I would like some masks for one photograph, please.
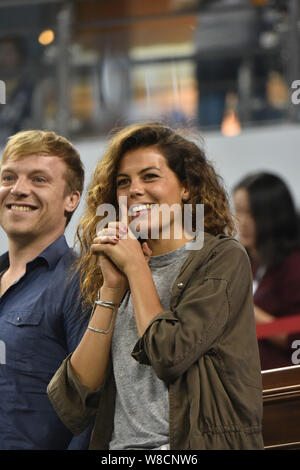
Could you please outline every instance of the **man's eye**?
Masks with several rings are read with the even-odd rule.
[[[1,178],[2,182],[10,182],[14,181],[15,177],[12,175],[2,175]]]
[[[47,180],[43,177],[35,176],[37,177],[33,177],[33,181],[37,183],[43,183]]]

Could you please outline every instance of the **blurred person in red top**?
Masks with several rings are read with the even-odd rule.
[[[262,370],[288,366],[292,366],[292,344],[295,339],[300,338],[300,261],[299,220],[289,188],[281,178],[273,174],[262,172],[248,175],[235,186],[233,193],[233,197],[237,220],[240,241],[247,250],[252,265],[253,279],[253,289],[256,323],[269,323],[281,317],[299,314],[299,333],[292,335],[281,333],[274,336],[259,340],[259,345]]]

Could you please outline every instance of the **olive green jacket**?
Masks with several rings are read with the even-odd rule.
[[[236,240],[221,235],[216,237],[206,234],[202,250],[192,251],[187,257],[173,286],[169,310],[162,312],[155,317],[135,346],[132,355],[138,362],[151,365],[158,377],[167,384],[169,392],[169,422],[170,448],[174,450],[231,449],[263,449],[263,443],[261,431],[262,413],[262,397],[261,374],[253,308],[252,285],[250,265],[246,252]],[[98,391],[92,391],[80,384],[67,357],[48,385],[48,395],[57,413],[68,428],[75,434],[79,434],[95,419],[95,424],[89,449],[108,449],[113,427],[115,392],[115,385],[110,364],[105,384]]]

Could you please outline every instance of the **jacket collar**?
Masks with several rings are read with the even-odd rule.
[[[201,248],[196,250],[192,250],[186,259],[182,266],[178,277],[182,275],[186,270],[189,266],[193,267],[193,265],[200,266],[204,262],[208,255],[210,255],[213,249],[220,244],[228,240],[234,238],[221,234],[215,236],[207,232],[204,232],[203,244]]]

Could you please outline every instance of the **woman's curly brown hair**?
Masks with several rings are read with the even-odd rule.
[[[197,204],[204,204],[205,211],[204,222],[204,230],[214,235],[221,234],[232,236],[234,231],[234,225],[229,206],[228,198],[223,186],[221,178],[217,175],[212,165],[208,161],[203,150],[192,141],[184,137],[182,133],[160,123],[151,122],[128,126],[115,134],[110,141],[106,151],[96,168],[88,190],[86,208],[77,230],[77,236],[80,246],[80,255],[77,266],[80,273],[81,294],[87,303],[92,305],[96,298],[102,282],[102,274],[95,255],[90,252],[90,247],[96,235],[96,228],[101,219],[97,214],[97,208],[102,204],[112,204],[117,210],[118,206],[116,195],[116,178],[120,160],[126,152],[140,148],[154,146],[164,155],[170,168],[177,176],[179,180],[189,191],[190,196],[188,202],[195,209]]]

